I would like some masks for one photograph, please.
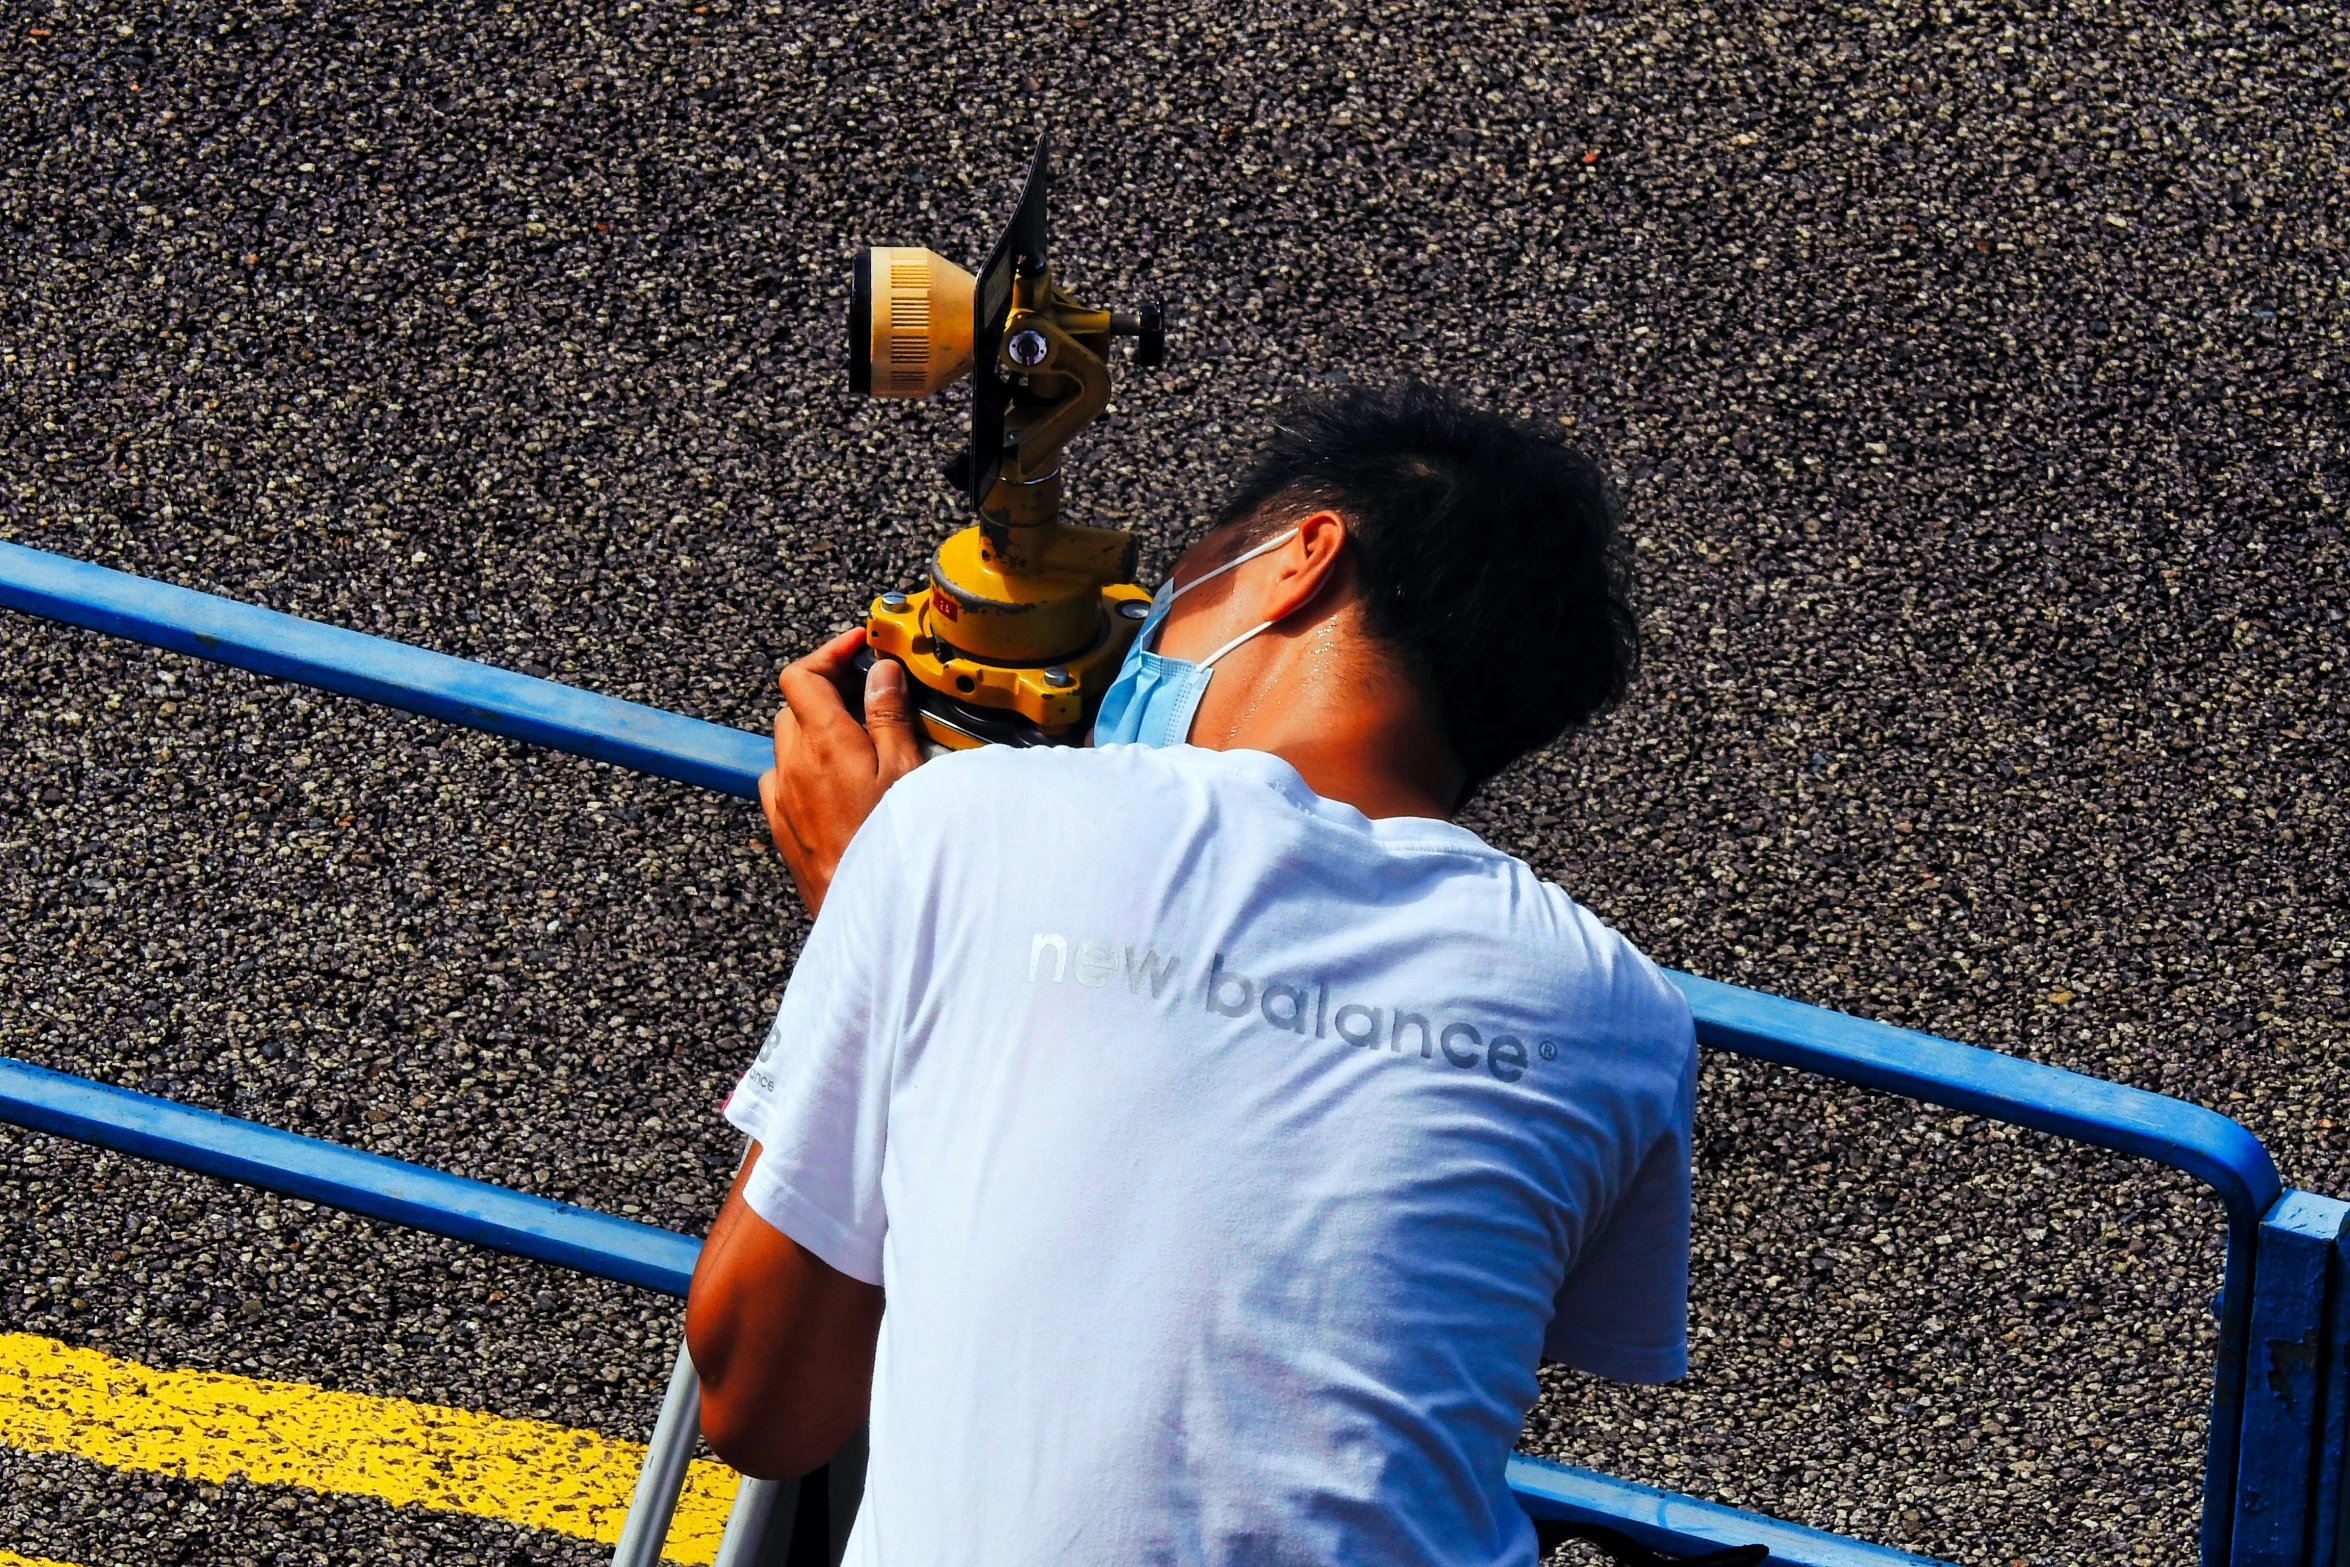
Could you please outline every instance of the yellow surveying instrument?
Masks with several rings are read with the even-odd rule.
[[[1039,142],[1017,210],[977,277],[930,249],[873,247],[856,262],[849,328],[850,390],[880,397],[922,397],[972,376],[971,442],[946,473],[978,511],[978,521],[945,539],[932,558],[927,587],[879,595],[870,606],[865,664],[883,655],[904,664],[922,723],[932,740],[949,748],[1077,743],[1148,609],[1150,595],[1133,583],[1136,550],[1127,531],[1062,523],[1062,449],[1109,404],[1111,338],[1134,337],[1137,367],[1164,361],[1164,313],[1154,302],[1131,314],[1085,307],[1062,290],[1047,263],[1048,142]]]

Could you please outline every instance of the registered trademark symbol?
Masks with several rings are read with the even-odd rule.
[[[1555,1060],[1557,1053],[1557,1047],[1554,1042],[1544,1040],[1538,1044],[1538,1053],[1543,1060]]]

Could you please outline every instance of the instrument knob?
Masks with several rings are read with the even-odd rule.
[[[1166,350],[1164,312],[1162,303],[1155,301],[1142,305],[1138,313],[1138,330],[1133,362],[1138,368],[1155,368],[1164,363]]]

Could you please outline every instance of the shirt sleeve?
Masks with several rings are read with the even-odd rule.
[[[1630,1183],[1561,1286],[1544,1344],[1544,1356],[1593,1374],[1625,1382],[1650,1383],[1674,1381],[1687,1371],[1687,1306],[1691,1213],[1691,1134],[1696,1056],[1693,1045],[1673,1118],[1642,1159]]]
[[[904,963],[902,865],[886,797],[845,851],[793,973],[765,1043],[725,1106],[727,1120],[762,1146],[761,1156],[743,1191],[751,1210],[831,1266],[866,1283],[880,1285],[887,1218],[882,1192],[892,1081],[905,998],[914,980],[900,971]]]

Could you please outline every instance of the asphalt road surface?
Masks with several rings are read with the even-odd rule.
[[[1282,403],[1339,380],[1431,377],[1602,449],[1637,518],[1647,669],[1619,716],[1498,781],[1471,818],[1671,964],[2217,1105],[2265,1138],[2290,1184],[2350,1193],[2343,1001],[2345,155],[2350,33],[2322,6],[1511,7],[647,4],[71,7],[34,0],[0,39],[0,536],[758,730],[779,664],[916,575],[955,509],[937,474],[963,406],[852,403],[839,351],[850,255],[865,243],[926,243],[976,262],[1043,124],[1066,139],[1059,258],[1081,295],[1172,304],[1170,364],[1132,375],[1071,469],[1072,512],[1139,529],[1151,581]],[[778,996],[806,923],[749,806],[11,615],[0,665],[0,1051],[682,1229],[707,1220],[737,1149],[714,1112]],[[1717,1057],[1704,1078],[1692,1376],[1662,1391],[1557,1376],[1525,1432],[1530,1450],[1975,1565],[2191,1560],[2219,1215],[2187,1182],[2039,1138]],[[670,1303],[35,1137],[0,1134],[0,1324],[163,1365],[323,1383],[642,1435],[678,1328]],[[0,1544],[72,1562],[593,1561],[596,1547],[471,1520],[0,1452]]]

